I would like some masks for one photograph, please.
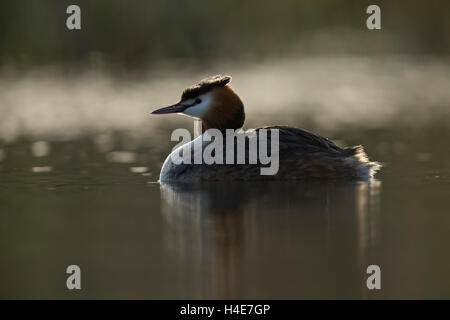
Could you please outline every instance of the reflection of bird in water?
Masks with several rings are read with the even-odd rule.
[[[308,282],[332,287],[341,285],[345,278],[336,277],[327,273],[330,267],[338,267],[348,261],[363,269],[361,275],[366,275],[366,251],[377,242],[379,231],[377,211],[372,209],[376,202],[378,186],[377,181],[352,183],[286,182],[258,183],[254,182],[205,182],[201,184],[161,183],[162,207],[165,223],[165,242],[183,280],[179,289],[182,298],[271,298],[263,295],[248,295],[254,288],[247,286],[251,279],[262,277],[267,288],[278,287],[272,281],[292,282],[292,287],[286,285],[278,298],[298,298],[302,291],[298,287],[299,281],[304,281],[304,285],[320,288]],[[313,297],[315,293],[309,292],[307,297]],[[318,290],[317,295],[327,294]]]
[[[305,130],[287,126],[270,126],[239,133],[245,136],[245,164],[190,164],[183,163],[175,165],[170,155],[166,160],[161,171],[160,181],[242,180],[303,180],[309,178],[347,180],[360,179],[366,180],[372,176],[379,167],[377,163],[369,161],[361,146],[342,148],[325,138]],[[200,83],[184,90],[180,101],[176,104],[153,111],[153,114],[181,113],[201,120],[203,132],[209,129],[216,129],[223,133],[228,129],[238,130],[243,126],[245,118],[244,106],[239,96],[230,86],[231,77],[225,76],[216,76],[202,80]],[[278,143],[274,143],[279,151],[279,169],[275,175],[261,175],[260,169],[264,167],[260,158],[254,163],[249,160],[250,154],[255,151],[250,150],[249,134],[253,135],[259,141],[265,130],[261,129],[266,129],[270,133],[272,129],[278,130]],[[201,136],[196,139],[172,152],[172,155],[194,150],[194,144]],[[271,147],[273,138],[271,133],[267,138],[267,145]],[[223,147],[223,158],[226,159],[226,153],[231,151]],[[234,139],[234,149],[238,150],[237,139]],[[208,142],[202,141],[202,146],[206,146]]]

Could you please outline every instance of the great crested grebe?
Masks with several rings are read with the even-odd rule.
[[[173,156],[179,156],[186,152],[191,153],[194,159],[194,145],[198,145],[200,140],[201,151],[214,139],[204,139],[207,134],[212,131],[224,133],[242,128],[245,118],[244,106],[239,96],[230,86],[231,77],[218,75],[201,80],[198,84],[184,89],[180,101],[173,105],[155,110],[151,114],[159,114],[180,113],[202,121],[202,135],[173,151],[166,159],[161,170],[160,177],[160,182],[169,182],[173,181],[190,182],[213,180],[296,180],[319,179],[344,180],[369,180],[380,167],[378,163],[370,161],[364,151],[362,146],[340,148],[330,140],[305,130],[288,126],[279,125],[253,129],[246,131],[240,131],[237,135],[244,135],[245,145],[245,161],[229,163],[224,161],[220,163],[180,163],[173,160]],[[250,154],[257,152],[250,150],[249,133],[258,138],[264,135],[272,153],[277,149],[278,162],[276,174],[262,175],[261,170],[264,166],[258,157],[257,163],[249,161]],[[220,152],[225,160],[227,152],[232,153],[235,160],[234,151],[238,150],[237,139],[233,139],[231,148],[223,142]],[[279,133],[267,135],[266,130],[275,130]],[[277,137],[277,144],[272,144]]]

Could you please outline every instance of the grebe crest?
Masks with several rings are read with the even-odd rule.
[[[243,126],[245,119],[244,105],[239,97],[229,84],[231,76],[216,76],[207,78],[201,81],[197,84],[187,88],[183,92],[180,101],[174,105],[156,110],[153,114],[179,113],[201,120],[202,124],[202,131],[213,128],[223,131],[226,129],[238,129]]]

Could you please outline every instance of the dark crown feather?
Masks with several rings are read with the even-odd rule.
[[[181,100],[191,99],[196,97],[204,93],[208,92],[216,87],[223,87],[229,83],[233,79],[229,76],[217,75],[215,76],[209,77],[202,80],[197,84],[189,87],[184,90],[181,97]]]

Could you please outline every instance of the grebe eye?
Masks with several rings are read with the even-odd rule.
[[[198,97],[195,101],[196,104],[198,104],[202,102],[203,101],[199,98]]]

